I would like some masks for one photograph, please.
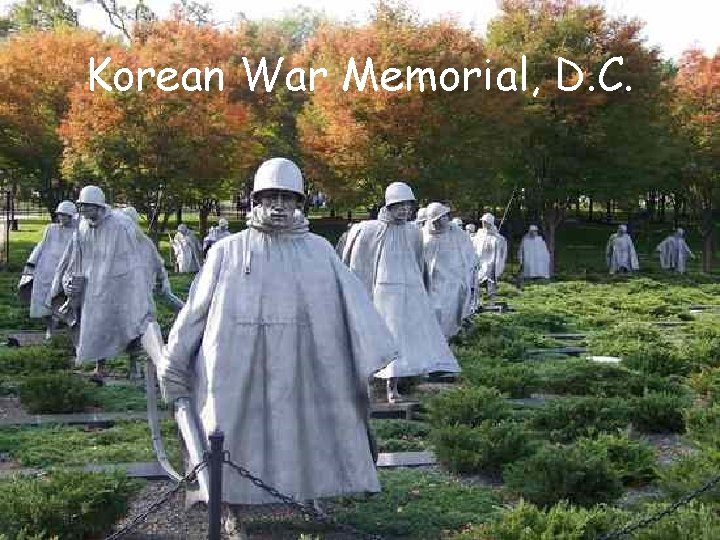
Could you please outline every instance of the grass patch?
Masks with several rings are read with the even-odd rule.
[[[83,427],[65,426],[41,427],[13,427],[0,430],[0,452],[5,452],[24,467],[79,466],[90,464],[99,464],[150,461],[155,459],[152,447],[148,422],[119,422],[112,427],[104,429],[87,429]],[[173,421],[163,421],[161,425],[166,449],[172,463],[176,465],[180,463],[180,446]]]

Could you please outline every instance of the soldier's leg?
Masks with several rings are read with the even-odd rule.
[[[242,522],[239,508],[235,505],[223,504],[222,514],[221,518],[222,522],[222,527],[229,540],[245,540],[249,538],[245,527]]]
[[[398,391],[398,378],[388,378],[386,385],[387,395],[387,399],[389,403],[394,403],[400,401],[402,398]]]

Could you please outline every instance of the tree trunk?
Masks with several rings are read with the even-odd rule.
[[[212,211],[213,207],[213,199],[203,199],[199,206],[199,233],[200,239],[204,238],[207,234],[209,228],[208,224],[209,216]]]
[[[608,200],[606,204],[606,220],[609,224],[612,220],[612,201]]]
[[[680,211],[682,203],[682,199],[676,195],[673,198],[673,221],[674,227],[676,230],[679,226],[680,216]]]
[[[700,229],[703,241],[703,251],[702,264],[703,272],[708,273],[712,271],[714,260],[715,234],[715,227],[712,208],[704,208],[702,216],[702,223]]]
[[[556,234],[558,228],[564,218],[564,209],[558,203],[545,209],[542,218],[542,226],[544,238],[548,249],[550,261],[550,267],[551,275],[554,275],[557,265]]]
[[[182,204],[179,204],[176,210],[176,225],[179,226],[182,222]]]
[[[589,199],[589,207],[588,220],[591,224],[593,221],[593,212],[594,200],[591,196]]]
[[[664,224],[666,220],[666,195],[663,193],[660,198],[659,213],[659,222]]]

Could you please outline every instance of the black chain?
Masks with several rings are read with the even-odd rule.
[[[103,540],[114,540],[122,537],[134,530],[140,523],[145,521],[149,515],[158,509],[174,496],[184,485],[195,478],[198,472],[207,466],[207,461],[202,461],[195,466],[187,475],[178,482],[178,484],[161,495],[142,512],[135,517],[130,523]]]
[[[331,525],[337,530],[360,537],[367,540],[383,540],[382,536],[364,533],[349,525],[338,522],[335,518],[318,509],[313,506],[304,504],[289,496],[281,493],[273,487],[266,484],[259,478],[255,476],[243,467],[234,463],[230,459],[226,451],[224,461],[241,476],[249,481],[259,488],[263,490],[299,512],[317,522]]]
[[[699,488],[683,496],[667,508],[652,515],[642,519],[638,522],[629,524],[621,529],[605,534],[596,540],[615,540],[620,539],[631,533],[647,527],[670,515],[683,506],[687,504],[697,497],[710,489],[720,482],[720,474],[707,482]]]

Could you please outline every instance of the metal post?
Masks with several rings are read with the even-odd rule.
[[[10,228],[11,224],[10,220],[10,216],[11,192],[7,189],[6,195],[6,199],[5,218],[6,224],[4,234],[5,232],[5,243],[4,248],[5,252],[4,257],[5,268],[9,270],[10,260]]]
[[[220,540],[221,536],[221,516],[222,494],[222,478],[223,456],[224,433],[216,429],[209,436],[210,445],[209,460],[209,491],[208,514],[209,517],[208,540]]]

